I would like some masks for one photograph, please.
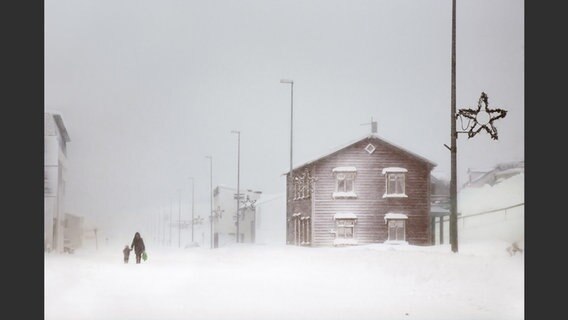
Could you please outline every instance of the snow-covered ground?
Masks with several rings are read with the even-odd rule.
[[[159,247],[147,242],[149,260],[137,266],[132,255],[129,265],[122,262],[122,245],[101,248],[97,251],[79,250],[73,255],[45,254],[45,319],[139,319],[433,319],[524,319],[524,255],[509,256],[505,249],[510,243],[495,241],[491,242],[460,243],[460,253],[452,254],[448,245],[426,247],[378,244],[345,248],[308,248],[280,245],[236,245],[212,250],[204,248],[183,249]]]

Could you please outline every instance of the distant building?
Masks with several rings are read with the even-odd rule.
[[[256,237],[255,242],[259,244],[286,244],[286,197],[285,193],[268,195],[262,194],[261,196],[255,204],[256,208]]]
[[[83,243],[84,233],[84,218],[80,216],[65,213],[64,226],[64,251],[71,253],[76,249],[82,247]]]
[[[430,210],[431,222],[431,240],[432,244],[436,244],[436,223],[439,223],[442,227],[438,229],[438,238],[443,244],[444,240],[444,221],[450,214],[450,182],[442,178],[437,178],[434,174],[431,177],[431,185],[430,189],[431,195],[431,206]]]
[[[511,162],[501,163],[497,165],[492,169],[480,170],[468,169],[468,174],[469,180],[464,184],[463,188],[470,187],[481,187],[487,184],[492,186],[499,182],[507,179],[511,177],[520,173],[524,173],[524,161],[513,161]]]
[[[236,220],[237,212],[237,192],[236,188],[219,185],[214,190],[213,208],[215,217],[214,230],[214,242],[216,247],[236,243],[237,224]],[[260,198],[261,192],[248,189],[239,189],[241,201],[240,206],[239,235],[239,242],[244,243],[255,243],[256,227],[255,202]]]
[[[63,252],[64,230],[63,200],[65,193],[66,167],[67,158],[66,153],[66,146],[70,139],[62,118],[60,114],[51,112],[45,112],[44,115],[44,248],[49,251],[54,250],[58,252]]]
[[[418,245],[431,245],[430,210],[430,174],[436,164],[418,155],[387,141],[373,133],[308,162],[293,168],[293,180],[289,180],[290,172],[286,173],[287,179],[287,244],[311,246],[352,245],[378,243],[406,243]]]

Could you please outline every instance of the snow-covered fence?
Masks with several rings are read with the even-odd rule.
[[[524,240],[524,203],[520,203],[511,206],[465,215],[458,216],[458,243],[485,240],[501,240],[511,242]],[[443,223],[443,244],[449,244],[449,217],[445,217]],[[440,245],[440,221],[436,220],[435,227],[435,243]]]

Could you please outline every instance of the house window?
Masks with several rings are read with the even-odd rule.
[[[306,169],[304,172],[294,176],[293,181],[293,188],[294,200],[298,200],[307,199],[311,197],[313,186],[313,177],[311,177],[309,170]]]
[[[387,242],[393,242],[397,243],[402,242],[406,242],[406,220],[408,219],[407,215],[399,213],[387,213],[385,216],[385,223],[387,224],[388,232],[388,238]]]
[[[383,173],[386,178],[386,185],[385,192],[383,197],[407,197],[405,190],[405,178],[407,170],[403,168],[396,168],[392,167],[383,169]]]
[[[388,240],[391,241],[405,241],[405,220],[389,220],[388,223]]]
[[[310,234],[311,228],[310,221],[310,217],[303,217],[299,220],[301,220],[302,227],[301,232],[301,245],[309,245],[310,243]]]
[[[355,185],[356,167],[337,167],[332,170],[333,174],[335,175],[336,185],[335,191],[332,195],[334,199],[337,198],[356,198],[357,196],[355,192]]]
[[[335,231],[335,238],[334,243],[335,245],[350,244],[357,244],[355,232],[355,226],[357,218],[355,214],[351,213],[336,213],[334,217],[336,226]]]

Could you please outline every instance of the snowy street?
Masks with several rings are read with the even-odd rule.
[[[236,245],[212,250],[204,248],[180,249],[157,247],[147,242],[149,260],[137,266],[131,254],[129,265],[122,262],[121,246],[103,247],[96,251],[79,251],[71,255],[45,254],[45,319],[256,319],[524,319],[524,255],[510,256],[505,250],[507,243],[501,242],[462,244],[459,254],[452,254],[448,245],[428,247],[378,244],[345,248],[307,248],[279,245]]]

